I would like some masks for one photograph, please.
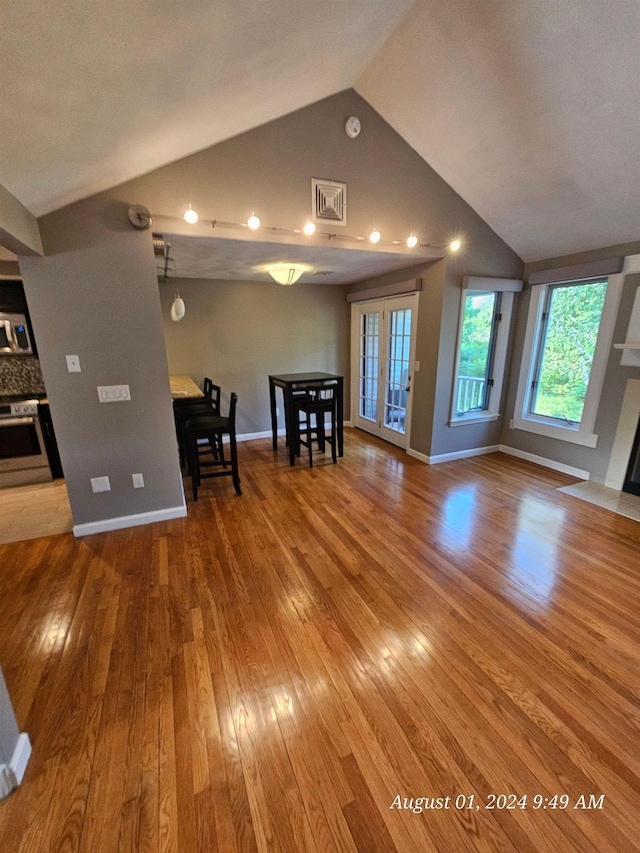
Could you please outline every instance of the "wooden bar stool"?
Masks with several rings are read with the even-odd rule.
[[[237,457],[236,434],[236,420],[237,393],[232,393],[230,397],[229,413],[227,417],[217,415],[197,414],[184,423],[184,435],[188,472],[192,479],[193,497],[197,500],[198,488],[201,484],[202,479],[226,476],[231,476],[236,493],[241,496],[241,491]],[[205,453],[200,452],[199,441],[203,439],[208,442],[212,456],[211,462],[204,459]],[[223,439],[225,435],[229,435],[230,467],[225,457]],[[204,469],[209,468],[223,469],[205,473]]]
[[[204,398],[192,399],[185,400],[174,400],[174,418],[181,466],[185,464],[186,460],[186,444],[184,434],[184,428],[186,421],[202,415],[206,416],[219,415],[213,408],[210,401]]]
[[[332,386],[322,388],[314,387],[306,388],[307,394],[294,398],[293,405],[295,414],[296,442],[296,456],[300,456],[302,444],[308,448],[309,466],[313,467],[312,445],[315,440],[321,452],[325,452],[326,444],[330,445],[333,464],[337,462],[336,444],[337,440],[337,410],[336,389]],[[325,414],[330,414],[330,430],[328,435],[325,426]]]

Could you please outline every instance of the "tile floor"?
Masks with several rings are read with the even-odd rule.
[[[595,482],[586,481],[571,485],[562,487],[558,489],[560,491],[637,521],[640,521],[640,497],[617,490]]]
[[[5,489],[0,489],[0,544],[72,531],[73,522],[66,488],[63,478],[51,482],[10,487]]]

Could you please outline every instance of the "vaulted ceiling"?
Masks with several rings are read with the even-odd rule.
[[[180,4],[167,0],[101,2],[32,0],[16,3],[3,0],[0,39],[0,182],[37,216],[224,140],[344,89],[353,86],[525,261],[639,239],[640,171],[637,164],[640,130],[640,4],[635,0],[423,0],[324,0],[193,0]]]

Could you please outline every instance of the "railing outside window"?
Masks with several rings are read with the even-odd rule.
[[[463,414],[475,410],[481,410],[485,408],[485,389],[486,381],[484,377],[478,377],[459,376],[456,397],[456,414]]]

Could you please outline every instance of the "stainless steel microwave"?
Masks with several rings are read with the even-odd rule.
[[[0,313],[0,355],[13,355],[32,354],[32,349],[25,315],[16,314]]]

